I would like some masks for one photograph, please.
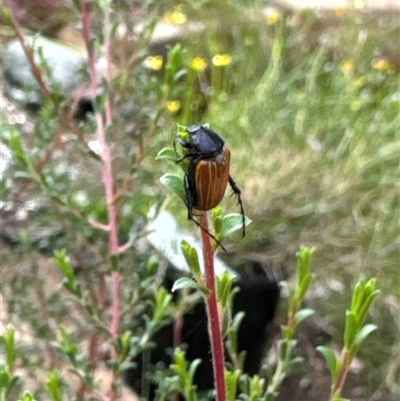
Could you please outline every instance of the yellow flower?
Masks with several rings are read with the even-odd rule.
[[[166,16],[164,18],[165,21],[172,24],[179,24],[177,25],[183,24],[187,21],[187,17],[185,13],[182,11],[182,7],[181,5],[177,7],[176,7],[174,11],[171,13],[166,14]]]
[[[158,56],[149,56],[145,59],[143,63],[145,67],[152,70],[156,70],[156,71],[161,69],[163,65],[163,57],[160,55],[156,55]]]
[[[178,111],[179,110],[181,106],[181,102],[178,100],[169,100],[171,101],[167,101],[167,109],[171,112],[173,113]]]
[[[347,74],[351,73],[354,69],[355,65],[354,60],[350,59],[345,61],[341,64],[341,68],[344,73]]]
[[[273,8],[268,8],[266,11],[266,19],[267,25],[273,25],[277,23],[280,19],[281,17],[281,13],[275,9]]]
[[[232,59],[230,55],[228,54],[221,54],[219,55],[215,55],[212,60],[213,64],[216,66],[220,67],[224,67],[230,64]]]
[[[202,58],[197,56],[192,61],[191,66],[194,70],[198,71],[202,71],[207,68],[207,64],[208,65],[206,60]]]
[[[373,67],[378,70],[383,71],[385,71],[390,74],[394,74],[395,70],[394,66],[386,59],[382,59],[384,58],[377,60],[373,63]]]

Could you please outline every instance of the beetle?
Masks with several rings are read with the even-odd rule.
[[[242,217],[242,230],[243,238],[245,235],[245,216],[244,209],[241,197],[241,190],[230,175],[230,167],[231,153],[224,141],[217,133],[206,127],[201,125],[191,125],[185,129],[189,136],[189,141],[179,136],[175,140],[174,145],[176,150],[176,141],[187,151],[182,157],[177,160],[177,164],[185,159],[190,159],[184,178],[185,199],[188,210],[188,219],[194,221],[197,226],[206,232],[225,250],[221,243],[204,227],[194,218],[194,209],[202,211],[209,211],[222,201],[228,182],[233,192],[237,197]]]

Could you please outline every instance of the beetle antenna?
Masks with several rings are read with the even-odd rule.
[[[232,189],[233,193],[237,196],[238,202],[239,208],[240,206],[240,210],[242,217],[242,234],[244,238],[245,236],[245,214],[243,204],[241,197],[241,190],[231,176],[229,176],[229,183]]]

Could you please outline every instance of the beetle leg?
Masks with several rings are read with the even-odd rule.
[[[236,195],[238,199],[238,203],[240,207],[240,211],[242,216],[242,230],[243,238],[245,235],[245,214],[241,197],[241,190],[231,176],[229,176],[229,183],[232,189],[234,194]]]
[[[193,147],[190,143],[186,141],[181,138],[176,138],[174,142],[174,149],[176,156],[177,154],[176,144],[177,142],[181,144],[181,146],[187,149],[193,149]],[[187,158],[196,156],[196,153],[191,152],[189,151],[188,153],[181,157],[176,160],[176,163],[180,163],[182,161]]]
[[[185,175],[184,180],[185,198],[188,211],[188,220],[192,220],[198,227],[206,233],[227,253],[226,249],[216,237],[207,229],[198,222],[194,217],[194,210],[192,194],[191,193],[189,179],[187,175]]]
[[[202,230],[214,240],[221,248],[224,252],[227,252],[226,248],[225,248],[219,240],[207,229],[200,224],[193,216],[193,214],[188,218],[191,220]]]
[[[184,181],[185,199],[188,211],[188,220],[192,219],[193,218],[194,200],[192,196],[191,188],[190,185],[189,178],[187,174],[186,173],[184,177]]]

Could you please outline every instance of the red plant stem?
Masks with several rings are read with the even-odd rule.
[[[226,387],[224,371],[224,348],[222,339],[221,326],[219,316],[216,283],[214,268],[214,252],[210,236],[203,230],[201,230],[201,234],[203,246],[203,253],[206,278],[206,285],[209,290],[211,290],[211,294],[206,299],[206,303],[209,327],[209,332],[211,345],[215,386],[217,395],[216,400],[219,401],[226,401]],[[206,212],[202,212],[200,216],[200,224],[208,230],[208,217]]]
[[[105,130],[112,122],[112,116],[110,102],[108,97],[105,105],[106,125],[100,111],[95,109],[95,114],[97,130],[97,137],[102,148],[103,176],[108,213],[109,249],[111,254],[117,254],[121,251],[118,242],[117,210],[115,203],[114,183],[112,167],[112,161],[111,150],[106,140]],[[86,44],[88,56],[88,64],[91,80],[91,95],[93,100],[96,100],[98,93],[98,81],[94,51],[91,44],[90,26],[90,22],[92,14],[91,9],[91,2],[87,0],[81,0],[82,7],[83,11],[82,16],[82,32],[84,40]],[[113,271],[111,279],[112,315],[112,320],[110,326],[110,330],[113,340],[117,338],[119,330],[121,313],[119,299],[119,289],[121,277],[119,271]],[[108,64],[106,79],[110,86],[111,76],[110,70],[111,66],[109,30],[110,26],[107,6],[105,10],[106,17],[104,23],[104,30],[106,50],[106,59]],[[113,383],[117,379],[113,370],[113,380],[109,392],[109,400],[114,401],[117,396]],[[113,360],[117,360],[118,356],[116,348],[112,346],[111,355]]]
[[[14,14],[14,8],[10,0],[9,4],[12,11],[12,22],[15,32],[31,68],[31,70],[37,82],[45,94],[49,99],[53,99],[52,92],[44,80],[41,72],[34,59],[33,53],[31,49],[27,45],[25,41],[24,37],[22,33],[22,29],[17,19]]]

